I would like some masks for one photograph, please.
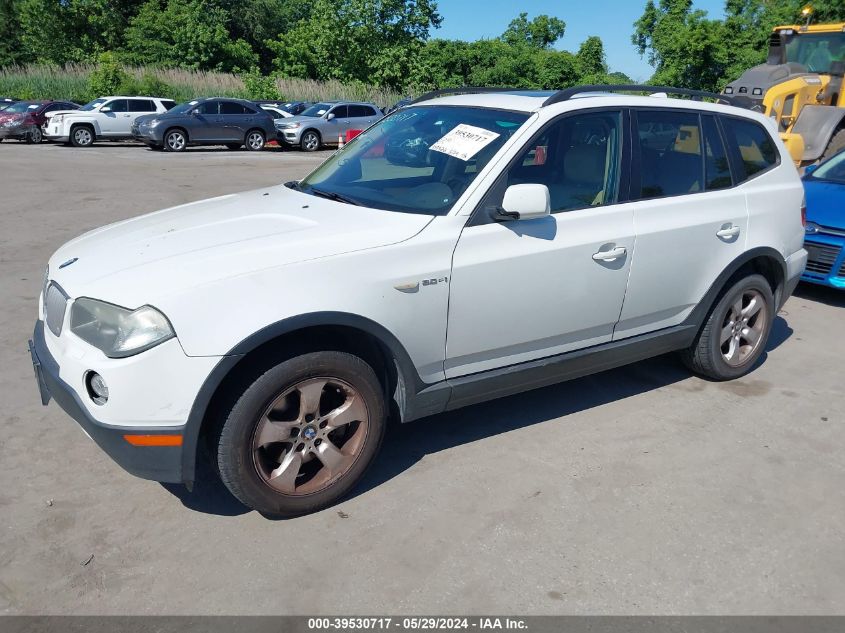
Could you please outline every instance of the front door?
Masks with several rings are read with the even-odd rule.
[[[213,100],[200,103],[193,110],[189,132],[189,137],[192,142],[206,142],[222,140],[224,135],[224,126],[222,117],[219,113],[219,102]]]
[[[100,110],[97,117],[102,136],[120,136],[123,128],[129,116],[127,99],[116,99],[103,105]],[[125,135],[129,135],[129,126]]]
[[[350,126],[349,121],[349,106],[345,105],[337,105],[329,112],[335,116],[328,122],[326,133],[323,134],[323,141],[328,144],[337,144],[341,136],[345,141],[346,133]]]
[[[621,110],[605,109],[562,116],[551,123],[526,145],[525,151],[502,174],[460,236],[454,255],[451,282],[445,372],[449,378],[516,364],[610,341],[623,304],[634,245],[633,213],[629,204],[619,204],[621,184],[625,179],[624,114]],[[507,185],[536,182],[549,187],[552,215],[538,220],[495,222],[487,220],[486,207],[500,205]]]

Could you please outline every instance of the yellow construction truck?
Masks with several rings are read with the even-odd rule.
[[[808,19],[805,25],[788,25],[775,27],[770,37],[767,63],[749,69],[739,78],[726,86],[724,93],[732,96],[741,105],[764,113],[777,121],[782,136],[796,164],[800,167],[829,156],[845,147],[845,92],[843,82],[845,71],[845,23],[823,24],[809,24],[810,13],[806,8],[803,13]]]

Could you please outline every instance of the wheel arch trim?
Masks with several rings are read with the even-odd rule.
[[[350,313],[326,311],[299,315],[284,319],[268,325],[247,337],[231,348],[220,360],[203,383],[194,400],[183,432],[182,479],[188,484],[195,480],[197,455],[201,433],[212,399],[228,376],[245,356],[280,337],[313,327],[341,327],[363,331],[386,348],[396,365],[400,383],[397,388],[400,411],[408,406],[405,401],[426,387],[403,345],[387,328],[365,317]]]

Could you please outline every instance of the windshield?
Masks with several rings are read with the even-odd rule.
[[[38,103],[26,102],[22,101],[13,103],[3,110],[6,113],[21,113],[26,112],[29,110],[34,110],[38,108],[40,104]]]
[[[303,191],[373,208],[432,215],[447,214],[454,203],[497,152],[528,118],[528,113],[454,106],[417,106],[403,109],[383,119],[330,158],[298,185]]]
[[[332,106],[332,104],[320,103],[316,103],[308,108],[302,112],[300,116],[319,117],[325,114]]]
[[[808,178],[830,181],[842,184],[845,184],[845,151],[841,151],[827,161],[821,164]]]
[[[104,98],[98,98],[82,106],[79,110],[85,111],[89,111],[95,109],[99,105],[105,102],[107,100]]]
[[[786,46],[787,62],[793,62],[803,65],[811,72],[824,73],[830,73],[832,64],[836,62],[845,62],[845,33],[834,33],[811,34],[807,33],[793,36]]]

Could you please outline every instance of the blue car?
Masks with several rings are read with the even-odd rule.
[[[845,290],[845,149],[817,166],[808,167],[803,178],[806,195],[807,215],[805,247],[809,254],[807,265],[801,280]]]

